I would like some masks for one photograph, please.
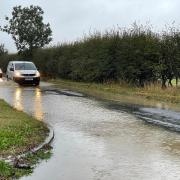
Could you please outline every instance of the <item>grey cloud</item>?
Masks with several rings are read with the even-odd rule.
[[[9,15],[11,11],[13,6],[18,5],[26,6],[31,4],[38,5],[42,6],[45,12],[45,22],[50,22],[53,32],[53,40],[52,44],[64,41],[72,41],[83,36],[84,33],[88,33],[90,29],[95,29],[103,31],[108,28],[118,25],[124,27],[126,27],[133,23],[136,20],[141,23],[145,24],[148,20],[156,27],[154,28],[160,29],[164,27],[164,24],[171,24],[174,20],[178,25],[180,22],[179,16],[180,14],[178,9],[180,6],[180,2],[177,0],[53,0],[49,1],[45,0],[10,0],[6,1],[0,0],[0,17],[1,23],[5,15]],[[11,52],[15,50],[14,44],[10,37],[3,33],[0,33],[0,42],[5,44]]]

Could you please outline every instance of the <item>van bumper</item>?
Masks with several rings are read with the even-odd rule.
[[[40,77],[14,77],[14,81],[17,83],[22,84],[39,84],[40,80]]]

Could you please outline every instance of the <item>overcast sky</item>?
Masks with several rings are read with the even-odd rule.
[[[6,15],[9,16],[11,12],[13,7],[17,5],[28,6],[32,4],[41,6],[45,12],[44,18],[44,22],[49,22],[53,31],[53,40],[52,44],[57,44],[58,42],[71,41],[76,40],[86,34],[90,31],[96,30],[100,30],[102,31],[118,25],[118,26],[123,27],[129,27],[135,20],[139,23],[144,24],[149,20],[156,30],[163,28],[165,24],[172,24],[173,21],[175,21],[177,25],[180,24],[180,1],[178,0],[49,0],[0,0],[0,23],[3,24],[3,20]],[[0,32],[0,43],[4,43],[7,49],[11,52],[15,52],[16,50],[14,43],[9,35],[4,33]]]

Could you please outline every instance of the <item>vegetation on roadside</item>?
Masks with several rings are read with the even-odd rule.
[[[2,100],[0,100],[0,156],[12,155],[13,156],[23,152],[27,151],[32,148],[35,147],[45,140],[46,136],[48,135],[49,131],[45,124],[42,122],[38,121],[32,117],[22,112],[15,110]]]
[[[44,123],[37,120],[23,112],[15,110],[2,100],[0,100],[0,156],[5,158],[9,156],[14,157],[24,152],[26,152],[33,148],[37,146],[44,141],[49,132],[48,128]],[[3,161],[0,161],[0,179],[10,179],[13,177],[19,178],[20,176],[28,174],[32,172],[31,168],[20,169],[14,166],[8,164]],[[30,154],[23,158],[18,160],[22,163],[29,164],[30,166],[34,165],[41,159],[45,159],[49,158],[51,153],[50,151],[50,147],[41,150],[36,153]]]
[[[51,156],[51,151],[49,146],[47,149],[44,149],[40,150],[36,153],[30,154],[27,156],[21,159],[22,162],[27,164],[31,167],[29,168],[21,168],[15,167],[3,161],[0,161],[0,179],[4,179],[9,180],[13,178],[15,178],[17,179],[23,176],[25,176],[31,174],[33,171],[34,166],[40,161],[42,160],[46,160],[50,158]]]
[[[63,44],[55,47],[44,49],[40,49],[34,52],[32,59],[40,68],[44,72],[51,76],[66,79],[85,82],[91,82],[102,83],[112,81],[117,82],[122,81],[128,84],[142,87],[148,84],[160,82],[164,89],[168,84],[172,87],[172,79],[176,78],[176,82],[178,82],[180,67],[180,31],[174,28],[170,28],[160,33],[153,32],[150,27],[139,26],[135,23],[131,29],[121,29],[113,30],[102,33],[97,32],[86,37],[80,41],[78,41],[68,44]]]
[[[13,178],[12,177],[18,178],[24,175],[27,175],[31,173],[33,171],[30,169],[25,169],[27,170],[22,169],[18,169],[9,164],[4,162],[5,161],[0,161],[0,179],[8,180],[9,178],[9,180]]]
[[[56,86],[61,88],[66,89],[77,91],[97,98],[114,101],[128,103],[134,104],[154,106],[164,103],[164,104],[169,105],[169,108],[171,108],[179,110],[180,100],[180,89],[179,87],[175,88],[170,87],[164,90],[162,89],[160,84],[153,85],[155,84],[148,85],[142,88],[140,87],[133,87],[130,85],[125,84],[127,83],[102,83],[90,83],[78,82],[67,80],[58,79],[54,80],[49,80],[49,82],[53,82]]]

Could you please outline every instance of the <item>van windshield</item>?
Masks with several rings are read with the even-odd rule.
[[[16,63],[15,66],[15,70],[36,70],[36,68],[34,64],[32,63]]]

